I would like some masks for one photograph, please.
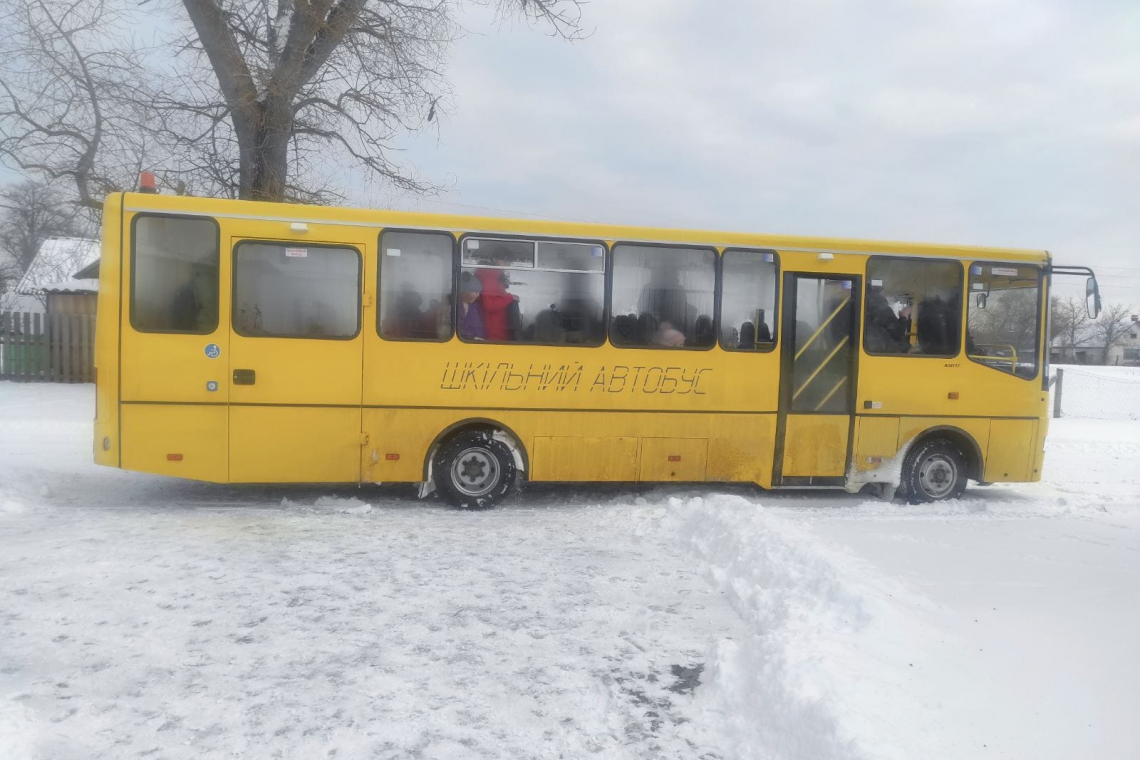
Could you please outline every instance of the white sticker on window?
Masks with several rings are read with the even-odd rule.
[[[387,256],[394,257],[401,257],[401,249],[395,248],[387,248],[386,251]]]
[[[982,283],[973,283],[972,285],[972,289],[977,290],[984,290],[984,284]]]
[[[991,267],[991,274],[995,276],[1009,276],[1014,277],[1018,276],[1018,269],[1014,268],[1000,267]]]
[[[307,258],[307,248],[285,248],[285,256],[291,258]]]
[[[883,287],[883,279],[871,279],[871,287]]]
[[[470,239],[466,241],[468,250],[478,250],[480,246],[479,245],[480,240]]]

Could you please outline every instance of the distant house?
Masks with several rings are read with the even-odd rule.
[[[1073,346],[1059,345],[1059,338],[1055,338],[1050,350],[1050,361],[1054,363],[1067,364],[1098,365],[1102,364],[1140,366],[1140,315],[1133,314],[1131,318],[1130,326],[1123,336],[1121,342],[1111,348],[1105,361],[1105,345],[1091,340],[1084,340]]]
[[[94,315],[98,282],[99,241],[85,238],[53,237],[44,241],[31,265],[16,285],[15,291],[21,298],[21,310],[65,314],[83,314]]]
[[[1140,314],[1132,314],[1130,328],[1124,336],[1121,344],[1113,349],[1113,356],[1110,356],[1110,363],[1134,366],[1140,366]],[[1111,361],[1115,356],[1119,361]]]

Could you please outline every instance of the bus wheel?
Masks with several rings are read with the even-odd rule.
[[[442,447],[434,463],[434,476],[437,488],[453,503],[460,508],[474,510],[491,508],[508,495],[516,483],[517,472],[513,455],[506,443],[493,438],[491,430],[485,429],[459,433]]]
[[[934,438],[917,444],[908,454],[903,464],[901,489],[906,500],[912,504],[924,503],[959,498],[966,488],[967,481],[965,457],[956,445],[944,438]]]

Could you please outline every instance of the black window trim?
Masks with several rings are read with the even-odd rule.
[[[382,229],[377,237],[376,298],[376,313],[375,328],[377,336],[382,341],[396,343],[445,343],[451,341],[457,333],[456,324],[456,303],[458,270],[455,265],[458,258],[458,240],[454,232],[443,230],[433,230],[394,227]],[[449,302],[449,320],[447,337],[431,339],[421,338],[403,338],[387,337],[382,334],[380,321],[383,313],[382,304],[383,291],[382,285],[383,237],[386,232],[447,236],[451,240],[452,254]]]
[[[129,308],[128,321],[132,329],[137,333],[150,334],[185,335],[214,335],[221,327],[221,290],[220,286],[221,258],[221,231],[219,222],[214,217],[201,215],[173,214],[154,212],[138,212],[132,218],[130,228],[130,287],[128,295]],[[147,218],[176,219],[211,222],[214,226],[216,235],[216,291],[218,295],[218,303],[213,328],[206,331],[166,330],[142,329],[135,324],[136,252],[137,235],[136,226],[139,220]]]
[[[363,254],[357,246],[346,243],[311,243],[307,241],[287,240],[272,238],[239,238],[231,248],[231,298],[230,321],[233,332],[240,337],[251,339],[318,340],[329,341],[352,341],[360,337],[362,330]],[[241,246],[248,243],[267,245],[279,245],[283,247],[296,247],[350,250],[354,252],[358,259],[356,292],[357,302],[356,314],[357,318],[355,334],[349,336],[274,335],[251,335],[241,332],[238,328],[234,313],[237,303],[237,291],[238,280],[237,273],[238,251]]]
[[[965,341],[965,321],[968,309],[966,302],[968,295],[965,291],[967,284],[966,272],[967,268],[965,262],[960,259],[927,256],[871,255],[866,260],[864,269],[865,281],[862,308],[862,312],[858,318],[862,329],[861,350],[867,356],[891,358],[944,359],[958,358],[963,354]],[[889,260],[911,262],[942,262],[956,264],[958,268],[958,292],[960,296],[960,311],[958,315],[959,337],[954,354],[904,353],[874,352],[867,349],[866,310],[867,296],[872,280],[869,269],[872,261]]]
[[[612,250],[605,240],[567,237],[514,234],[494,234],[494,238],[489,238],[486,233],[474,232],[464,232],[459,235],[453,280],[452,316],[453,324],[453,337],[466,345],[531,346],[541,346],[571,348],[599,348],[606,345],[608,337],[609,311],[609,290],[612,268]],[[604,275],[603,297],[603,326],[599,343],[558,343],[523,341],[506,341],[472,340],[465,339],[458,333],[458,306],[457,289],[459,276],[464,267],[462,252],[463,243],[468,237],[480,239],[519,240],[531,242],[561,242],[597,245],[602,247],[606,267],[602,273],[587,271],[571,270],[567,273],[586,275]],[[563,270],[542,269],[535,267],[473,267],[469,268],[490,269],[499,271],[558,272]]]
[[[779,340],[779,328],[781,265],[780,254],[776,249],[766,248],[754,248],[733,246],[724,248],[718,257],[717,294],[717,317],[716,321],[717,345],[723,350],[728,352],[746,354],[769,353],[775,350]],[[775,281],[772,323],[773,327],[771,341],[761,344],[757,341],[757,347],[751,349],[726,346],[721,339],[723,333],[721,324],[724,275],[723,276],[724,257],[730,253],[769,254],[773,256],[773,263],[775,267]]]
[[[721,279],[720,254],[716,246],[711,245],[680,243],[661,243],[641,241],[631,242],[617,240],[611,247],[611,293],[607,296],[612,298],[612,271],[616,268],[612,265],[616,259],[616,247],[623,246],[650,248],[669,248],[712,252],[714,258],[713,265],[714,279],[713,302],[713,320],[714,340],[709,346],[680,346],[674,347],[639,345],[629,345],[613,342],[610,328],[612,327],[612,305],[607,300],[607,318],[606,331],[611,347],[624,350],[659,351],[673,352],[677,351],[700,352],[710,351],[717,347],[719,342]]]
[[[974,265],[1007,266],[1015,268],[1027,267],[1037,271],[1037,312],[1035,328],[1035,372],[1031,377],[1025,377],[1013,372],[1008,372],[973,358],[968,351],[964,351],[968,360],[981,366],[998,371],[1005,375],[1026,381],[1037,381],[1045,361],[1040,354],[1048,352],[1048,347],[1042,345],[1042,324],[1048,305],[1042,303],[1043,295],[1048,292],[1043,282],[1045,271],[1041,266],[1032,262],[1021,262],[1001,261],[985,259],[963,261],[968,276],[970,267]],[[965,343],[966,333],[969,328],[968,322],[970,305],[968,301],[973,296],[969,288],[969,279],[967,275],[964,315],[963,343]]]

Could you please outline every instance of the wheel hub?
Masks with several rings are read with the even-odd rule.
[[[942,455],[934,455],[923,462],[919,470],[919,483],[923,490],[933,499],[944,498],[952,492],[957,480],[956,466],[952,460]]]
[[[499,468],[498,461],[492,453],[484,449],[473,447],[463,451],[456,457],[452,466],[452,479],[457,488],[468,496],[480,496],[492,490],[499,480]]]

